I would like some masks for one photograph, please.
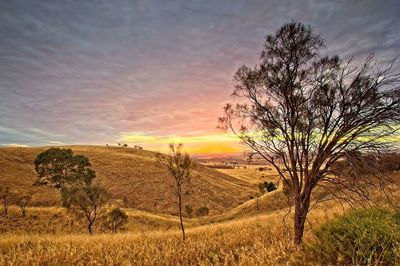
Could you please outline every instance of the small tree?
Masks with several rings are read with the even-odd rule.
[[[190,183],[190,173],[192,166],[192,161],[187,153],[182,152],[183,144],[170,144],[169,147],[171,152],[171,156],[165,156],[159,155],[158,159],[161,164],[165,166],[173,179],[173,184],[176,196],[178,200],[178,207],[180,222],[182,233],[183,240],[185,240],[185,231],[183,221],[183,191],[184,187]]]
[[[188,214],[189,218],[191,218],[193,213],[193,210],[192,206],[188,205],[186,205],[185,208],[186,213]]]
[[[380,185],[386,180],[381,176],[373,176],[358,178],[352,178],[348,176],[332,176],[331,167],[337,162],[352,156],[358,152],[378,155],[390,150],[394,142],[392,137],[399,132],[400,112],[400,74],[393,71],[393,63],[379,69],[371,56],[363,62],[354,65],[351,61],[343,61],[337,56],[321,56],[320,51],[324,46],[323,39],[308,26],[293,21],[284,25],[273,34],[268,35],[258,64],[255,68],[244,66],[240,67],[235,76],[235,85],[234,96],[240,97],[237,105],[228,104],[225,108],[225,116],[220,119],[222,126],[235,132],[253,153],[249,156],[260,156],[274,167],[281,179],[288,181],[293,192],[294,206],[294,241],[296,245],[301,243],[313,192],[317,186],[327,190],[329,196],[344,192],[337,197],[351,203],[359,197],[363,200],[368,200],[366,185]]]
[[[16,203],[17,205],[20,209],[23,217],[27,216],[26,215],[26,211],[27,207],[31,201],[32,199],[32,195],[30,194],[23,194],[16,197]]]
[[[115,233],[122,229],[128,222],[128,216],[125,211],[124,211],[119,208],[114,208],[104,216],[103,225],[106,229],[111,230],[111,232]]]
[[[121,146],[125,147],[128,147],[128,144],[124,144]]]
[[[105,204],[109,200],[110,196],[106,189],[99,185],[86,185],[77,183],[71,186],[65,186],[61,191],[63,206],[67,208],[74,213],[79,217],[84,216],[87,221],[87,228],[89,233],[92,234],[92,226],[96,220],[102,208]]]
[[[37,175],[37,179],[34,185],[48,185],[60,189],[64,186],[77,182],[81,182],[89,185],[96,176],[95,171],[91,169],[91,164],[88,158],[82,155],[74,155],[71,149],[51,148],[37,155],[34,162]]]
[[[3,205],[3,214],[5,217],[8,213],[8,208],[10,204],[14,201],[15,197],[14,193],[11,191],[9,187],[5,187],[0,189],[0,199]]]

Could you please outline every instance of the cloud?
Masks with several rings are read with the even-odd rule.
[[[378,1],[268,1],[260,0],[238,1],[124,1],[57,1],[43,0],[39,1],[1,1],[0,6],[0,87],[0,144],[25,143],[29,145],[45,145],[52,141],[69,144],[93,144],[116,143],[124,132],[140,132],[146,136],[171,136],[206,135],[214,129],[223,106],[230,98],[233,72],[242,64],[256,65],[263,43],[265,34],[274,32],[284,22],[294,19],[313,25],[326,41],[326,53],[363,57],[374,51],[383,60],[397,55],[400,47],[400,4],[396,1],[385,1],[385,5]]]
[[[10,147],[30,147],[29,145],[23,144],[10,143],[8,144],[2,144],[3,146]]]

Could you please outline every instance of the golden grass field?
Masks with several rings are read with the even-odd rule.
[[[290,219],[286,227],[283,221],[285,210],[281,210],[270,214],[260,214],[214,224],[200,225],[195,221],[189,222],[188,238],[184,243],[181,239],[180,231],[176,227],[167,229],[168,225],[172,220],[167,219],[159,225],[161,229],[147,229],[130,227],[128,232],[111,235],[107,234],[97,234],[93,236],[84,233],[74,234],[4,234],[0,241],[0,263],[8,265],[129,265],[255,265],[290,265],[307,264],[301,249],[296,248],[292,243],[291,237],[292,233]],[[315,227],[334,216],[342,214],[343,210],[336,205],[326,204],[312,213],[310,219],[312,225],[306,232],[306,240],[312,238],[311,228]],[[130,221],[136,218],[131,216]],[[144,212],[143,217],[148,216]]]
[[[349,206],[343,206],[335,201],[322,202],[310,213],[305,232],[305,244],[299,248],[292,244],[292,216],[283,217],[287,214],[289,203],[280,186],[277,190],[259,197],[257,211],[256,200],[249,197],[259,195],[257,186],[258,182],[271,181],[277,182],[277,175],[272,171],[258,171],[256,166],[248,166],[237,169],[212,169],[196,164],[193,188],[195,193],[185,196],[187,201],[194,205],[205,204],[213,211],[209,216],[201,218],[183,218],[187,229],[187,241],[182,241],[173,198],[163,180],[164,170],[157,167],[152,152],[120,148],[92,147],[72,147],[75,153],[89,156],[98,175],[98,180],[113,192],[113,206],[120,204],[123,197],[133,197],[135,204],[123,206],[129,217],[129,221],[123,232],[115,234],[106,233],[95,223],[92,237],[87,233],[84,221],[79,220],[60,206],[58,192],[49,188],[31,186],[35,177],[32,162],[36,154],[45,149],[39,148],[14,148],[0,149],[0,183],[19,190],[34,191],[34,206],[28,208],[27,217],[23,218],[17,207],[11,206],[8,217],[0,216],[0,265],[315,265],[315,261],[307,251],[307,243],[311,243],[314,237],[313,233],[319,226],[348,211]],[[384,197],[380,194],[376,194],[375,199],[384,204]],[[151,204],[154,199],[160,199],[159,208]],[[394,179],[398,184],[399,174],[393,174]],[[163,190],[167,191],[162,199]],[[394,196],[399,194],[396,189]]]

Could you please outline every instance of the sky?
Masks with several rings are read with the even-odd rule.
[[[400,55],[400,0],[325,1],[301,0],[293,1],[277,0],[272,1],[260,0],[171,1],[75,0],[28,0],[22,1],[0,0],[0,146],[31,146],[77,144],[115,145],[119,143],[142,146],[146,149],[165,150],[169,142],[183,142],[191,153],[206,153],[239,152],[242,148],[233,137],[216,129],[218,117],[222,115],[222,107],[230,101],[233,88],[232,78],[235,71],[242,64],[253,65],[257,64],[266,35],[273,33],[286,22],[293,20],[309,24],[321,35],[325,42],[327,54],[337,54],[344,58],[352,57],[363,58],[373,53],[383,61]]]

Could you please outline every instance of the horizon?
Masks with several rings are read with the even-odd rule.
[[[232,154],[243,152],[243,148],[237,139],[216,129],[218,117],[222,114],[223,105],[232,100],[230,96],[234,86],[232,80],[234,73],[242,64],[253,65],[257,63],[266,35],[274,33],[284,22],[294,20],[310,25],[321,35],[325,42],[324,54],[339,54],[345,59],[353,57],[360,60],[373,53],[383,61],[399,56],[400,44],[400,4],[396,1],[389,1],[384,5],[374,1],[353,2],[305,1],[288,2],[276,1],[217,1],[194,2],[186,1],[120,1],[111,3],[107,1],[64,2],[38,1],[34,3],[21,1],[0,3],[0,94],[0,146],[114,145],[125,142],[130,146],[139,145],[149,150],[167,151],[169,142],[183,143],[188,152],[195,155]]]

